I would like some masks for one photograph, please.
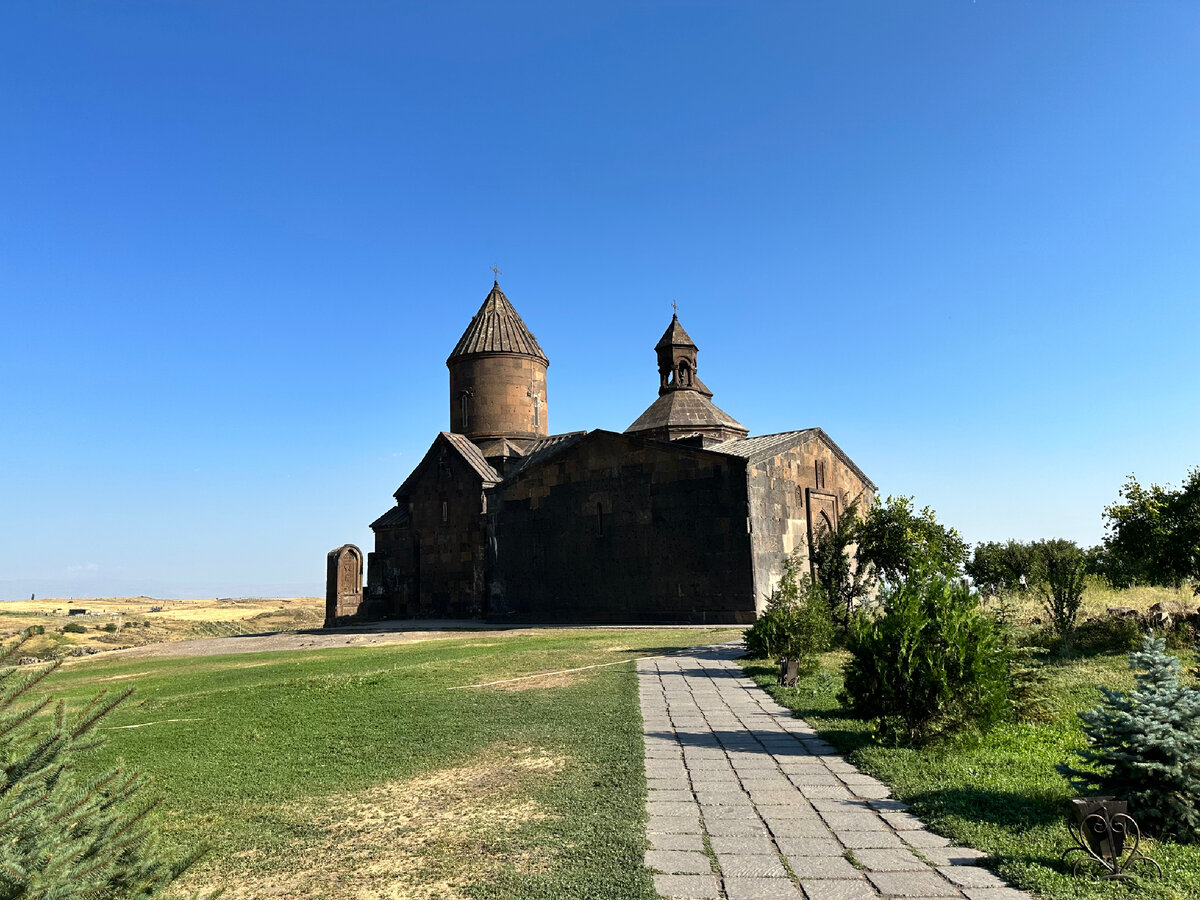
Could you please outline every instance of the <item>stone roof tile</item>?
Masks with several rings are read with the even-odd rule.
[[[705,395],[693,390],[677,390],[663,394],[649,407],[625,430],[627,434],[673,426],[721,427],[749,431],[744,426],[715,405]]]
[[[501,289],[496,282],[447,360],[447,364],[461,357],[491,353],[510,353],[534,357],[548,365],[549,361],[532,334]]]

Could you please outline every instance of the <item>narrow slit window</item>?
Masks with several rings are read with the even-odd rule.
[[[448,505],[447,501],[442,501],[441,508],[441,518],[443,523],[448,522]]]
[[[468,426],[468,397],[466,393],[460,394],[461,427],[465,430]]]
[[[534,395],[533,400],[534,424],[535,428],[540,426],[540,395]]]

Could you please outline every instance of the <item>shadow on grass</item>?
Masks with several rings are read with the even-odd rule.
[[[1017,833],[1033,827],[1062,823],[1064,839],[1068,836],[1065,827],[1067,811],[1059,796],[992,790],[980,787],[954,787],[927,791],[909,795],[904,799],[920,814],[935,817],[953,817],[985,822]]]

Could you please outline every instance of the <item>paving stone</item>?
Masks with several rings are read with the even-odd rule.
[[[903,849],[903,844],[895,833],[881,828],[868,831],[846,831],[834,828],[834,832],[838,840],[842,842],[846,847],[853,850],[862,849]]]
[[[777,837],[782,837],[830,841],[834,840],[834,835],[817,820],[807,819],[787,819],[763,816],[764,820],[771,831]]]
[[[707,806],[751,806],[751,798],[741,791],[727,790],[703,790],[697,789],[695,793],[696,800],[702,805]]]
[[[801,879],[800,884],[808,900],[878,900],[879,895],[867,882],[861,879],[849,880],[807,880]]]
[[[992,887],[990,888],[966,888],[963,892],[969,900],[1031,900],[1030,894],[1008,887]]]
[[[758,806],[784,806],[801,805],[807,808],[808,804],[804,797],[796,790],[792,789],[791,791],[765,791],[751,792],[750,797]]]
[[[734,805],[716,805],[706,804],[701,806],[701,812],[705,819],[726,818],[755,819],[759,818],[753,806],[748,801],[744,804]]]
[[[844,831],[865,831],[876,830],[883,831],[887,830],[881,820],[867,813],[821,812],[820,817],[825,823],[835,830]]]
[[[717,853],[718,866],[724,877],[764,877],[787,878],[787,873],[778,856],[773,850],[769,853],[747,854],[743,853],[725,854]]]
[[[908,809],[908,805],[901,801],[893,799],[877,799],[873,798],[868,801],[872,807],[879,810],[896,811],[904,811]]]
[[[764,833],[759,835],[745,836],[710,835],[709,839],[713,852],[719,855],[724,854],[768,854],[776,852],[774,846],[769,836]]]
[[[673,874],[707,874],[712,872],[712,866],[711,860],[704,852],[675,850],[648,850],[645,855],[645,865],[649,868],[662,873]]]
[[[904,841],[913,847],[920,849],[929,848],[946,847],[951,843],[948,839],[924,830],[905,831],[902,836]]]
[[[765,806],[760,810],[764,816],[779,818],[802,819],[820,823],[824,822],[809,803],[798,797],[795,803],[785,805]]]
[[[666,789],[660,789],[651,785],[648,791],[647,798],[649,802],[686,802],[691,803],[695,802],[695,798],[690,790],[682,789],[678,790]]]
[[[700,816],[651,816],[647,822],[647,833],[701,833],[700,822]]]
[[[720,895],[717,877],[710,875],[654,875],[654,882],[656,890],[661,897],[673,900],[716,900]]]
[[[650,799],[646,805],[648,814],[652,817],[659,816],[686,816],[697,812],[697,805],[694,801],[682,802],[660,801]]]
[[[924,871],[928,869],[927,865],[908,849],[856,849],[854,853],[855,858],[870,871]]]
[[[839,784],[821,785],[815,785],[801,784],[797,786],[806,798],[841,798],[850,799],[852,796],[847,788]]]
[[[939,867],[938,871],[951,882],[962,887],[980,888],[991,887],[1007,887],[1006,883],[990,871],[976,866],[965,865],[949,866]]]
[[[785,878],[728,877],[723,880],[727,900],[803,900],[801,895],[791,881]]]
[[[790,781],[799,788],[821,786],[836,787],[840,786],[836,776],[824,770],[809,769],[802,771],[788,773]]]
[[[904,831],[919,830],[923,828],[923,825],[918,818],[906,812],[896,812],[886,811],[881,813],[883,819],[894,829],[898,831]]]
[[[717,818],[705,820],[705,828],[710,835],[745,836],[763,835],[767,832],[756,816],[752,822],[741,818]]]
[[[683,850],[704,851],[703,835],[699,833],[687,834],[649,833],[647,836],[654,850]]]
[[[866,876],[882,894],[895,897],[940,898],[953,896],[957,890],[938,874],[932,871],[926,872],[870,872]]]
[[[823,856],[842,857],[845,851],[841,844],[831,838],[815,838],[811,836],[792,836],[775,833],[775,841],[779,848],[789,859],[793,856]]]
[[[796,876],[801,880],[812,879],[853,879],[861,877],[857,869],[846,859],[842,856],[794,856],[788,855],[788,862]]]

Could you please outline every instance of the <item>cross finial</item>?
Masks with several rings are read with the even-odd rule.
[[[501,270],[499,270],[497,265],[495,263],[490,267],[494,274],[494,277],[498,284],[498,277],[500,273],[501,275]]]
[[[678,309],[678,304],[673,299],[672,304],[671,304],[675,315],[677,315]]]

